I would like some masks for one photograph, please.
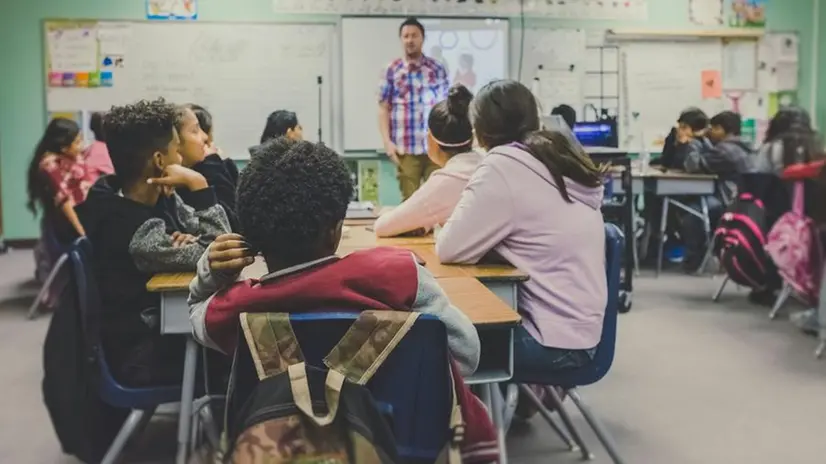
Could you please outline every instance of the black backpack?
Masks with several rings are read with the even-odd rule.
[[[750,193],[745,192],[740,194],[723,215],[714,234],[715,246],[715,253],[729,278],[737,284],[756,289],[763,289],[768,286],[770,275],[774,272],[773,265],[764,248],[768,231],[767,217],[763,202]]]
[[[99,463],[126,419],[129,411],[112,407],[102,402],[98,392],[99,368],[84,333],[84,325],[76,282],[78,269],[74,264],[77,259],[82,259],[79,251],[74,250],[70,266],[63,267],[70,275],[69,284],[65,286],[50,322],[43,348],[43,361],[44,375],[42,383],[43,399],[64,453],[74,456],[86,463]]]

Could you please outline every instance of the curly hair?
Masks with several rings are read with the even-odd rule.
[[[106,142],[115,171],[122,183],[129,183],[139,180],[147,163],[155,152],[164,152],[173,138],[176,119],[176,107],[161,98],[153,101],[142,100],[133,104],[113,107],[104,117],[103,125],[106,136]]]
[[[324,245],[325,234],[332,233],[340,222],[344,219],[353,188],[347,166],[337,153],[323,144],[304,141],[294,141],[281,137],[266,142],[259,149],[258,156],[254,157],[240,175],[237,192],[237,211],[241,232],[250,246],[262,253],[268,261],[272,259],[291,265],[317,259]]]

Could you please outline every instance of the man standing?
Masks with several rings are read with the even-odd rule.
[[[408,18],[400,26],[399,35],[404,48],[404,56],[395,60],[389,64],[382,76],[379,95],[379,124],[385,151],[389,159],[397,165],[398,177],[403,199],[409,198],[438,166],[427,157],[427,118],[432,107],[447,96],[449,84],[447,72],[442,64],[422,53],[425,31],[423,26],[416,18]]]

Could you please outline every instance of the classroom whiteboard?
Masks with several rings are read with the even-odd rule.
[[[622,44],[622,95],[624,99],[621,104],[622,129],[620,135],[620,146],[632,151],[639,151],[644,147],[650,151],[661,152],[664,140],[674,125],[681,111],[691,106],[702,108],[710,117],[727,108],[727,98],[703,98],[702,77],[704,71],[723,71],[722,42],[718,39],[699,39],[694,42],[628,42]]]
[[[111,71],[111,85],[91,88],[53,86],[47,78],[46,101],[49,112],[99,111],[141,99],[164,98],[174,103],[197,103],[207,108],[213,114],[215,142],[228,157],[248,158],[248,148],[258,143],[267,117],[275,109],[288,109],[296,112],[307,140],[317,140],[320,119],[323,141],[335,147],[337,141],[333,130],[334,104],[337,94],[334,57],[337,47],[334,24],[259,24],[180,22],[122,22],[100,21],[93,24],[99,44],[99,66]],[[61,21],[45,23],[47,51],[60,52],[54,30],[60,29]],[[322,78],[320,101],[318,77]]]
[[[342,57],[343,135],[345,150],[378,150],[383,146],[378,127],[378,91],[383,72],[391,61],[402,56],[402,46],[399,39],[399,27],[404,18],[390,17],[344,17],[341,22]],[[509,77],[509,27],[507,19],[476,19],[430,18],[421,20],[426,30],[423,50],[425,54],[444,62],[452,84],[460,67],[460,59],[466,59],[466,54],[473,57],[472,69],[475,74],[475,83],[470,90],[475,91],[491,80]]]

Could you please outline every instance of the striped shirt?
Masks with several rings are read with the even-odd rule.
[[[390,63],[383,74],[380,85],[379,101],[390,103],[390,139],[403,154],[425,155],[427,151],[426,135],[427,131],[427,120],[430,110],[434,105],[447,97],[449,85],[447,73],[443,65],[437,61],[424,55],[418,62],[409,62],[399,58]]]

